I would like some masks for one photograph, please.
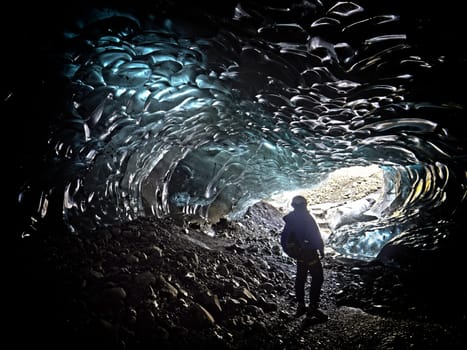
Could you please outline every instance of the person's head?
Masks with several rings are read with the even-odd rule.
[[[299,196],[295,196],[292,200],[292,202],[291,204],[294,209],[305,209],[307,206],[307,202],[305,198],[305,197],[298,195]]]

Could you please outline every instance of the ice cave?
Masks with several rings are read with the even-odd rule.
[[[93,235],[113,249],[107,239],[121,231],[128,236],[134,231],[112,228],[104,235],[105,228],[126,225],[141,218],[173,222],[188,232],[193,227],[209,228],[242,219],[253,205],[292,193],[320,188],[337,172],[346,173],[353,169],[377,169],[381,181],[378,190],[358,202],[350,202],[332,212],[351,219],[331,217],[326,243],[337,255],[363,261],[377,260],[385,264],[403,268],[438,258],[450,267],[462,264],[467,188],[467,132],[464,83],[467,78],[466,47],[460,40],[464,15],[451,0],[442,4],[394,1],[274,0],[201,2],[159,0],[122,3],[84,1],[56,5],[36,4],[23,8],[23,3],[11,4],[9,21],[3,21],[2,117],[11,140],[4,147],[12,177],[6,184],[13,213],[9,237],[16,242],[40,241],[48,231],[66,232],[69,237]],[[121,321],[106,311],[99,315],[99,325],[105,328]],[[92,270],[91,277],[75,282],[85,291],[87,282],[104,278],[101,270]],[[168,276],[156,278],[149,272],[144,275],[152,283],[175,284]],[[132,298],[122,289],[112,287],[112,298]],[[182,287],[177,284],[178,302],[188,309]],[[180,280],[193,281],[193,272],[187,272]],[[130,309],[141,318],[148,310]],[[124,261],[143,259],[143,252]],[[161,340],[175,337],[160,333]],[[91,253],[98,243],[89,243]],[[268,273],[277,279],[281,272]],[[152,251],[162,255],[162,247]],[[224,331],[224,339],[232,334]]]

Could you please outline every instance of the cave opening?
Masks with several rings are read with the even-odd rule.
[[[307,198],[310,211],[317,221],[324,241],[327,245],[327,249],[335,253],[339,252],[343,255],[363,259],[370,259],[375,257],[379,251],[375,247],[372,252],[363,250],[350,254],[343,249],[336,242],[340,227],[351,225],[359,225],[366,222],[380,219],[382,209],[381,204],[389,201],[384,188],[383,170],[378,165],[369,165],[367,166],[355,166],[338,169],[332,172],[322,181],[310,188],[303,188],[274,194],[264,200],[279,210],[284,216],[290,208],[290,200],[296,195],[301,195]],[[380,249],[390,238],[390,234],[380,239],[377,245]],[[360,238],[364,240],[373,239],[367,235]]]

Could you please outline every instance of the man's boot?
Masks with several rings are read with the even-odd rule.
[[[311,318],[315,319],[319,322],[324,322],[328,320],[328,316],[324,313],[315,305],[310,305],[307,311],[307,318]]]
[[[306,309],[305,303],[299,303],[295,314],[295,317],[299,317],[303,315],[307,312],[307,307]]]

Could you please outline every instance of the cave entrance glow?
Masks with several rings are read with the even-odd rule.
[[[265,201],[277,208],[280,212],[285,213],[291,210],[290,203],[292,197],[299,194],[308,198],[309,208],[319,225],[324,240],[339,251],[342,250],[336,247],[336,242],[342,243],[342,239],[338,239],[342,232],[348,237],[354,229],[358,231],[367,223],[378,219],[377,210],[373,210],[378,204],[383,196],[384,191],[383,170],[377,165],[360,166],[341,168],[329,174],[324,181],[313,187],[278,193],[267,199]],[[387,237],[378,237],[377,248],[367,251],[355,252],[355,254],[343,254],[364,258],[374,256],[381,245],[385,243]],[[363,236],[363,240],[374,240],[371,234]]]

